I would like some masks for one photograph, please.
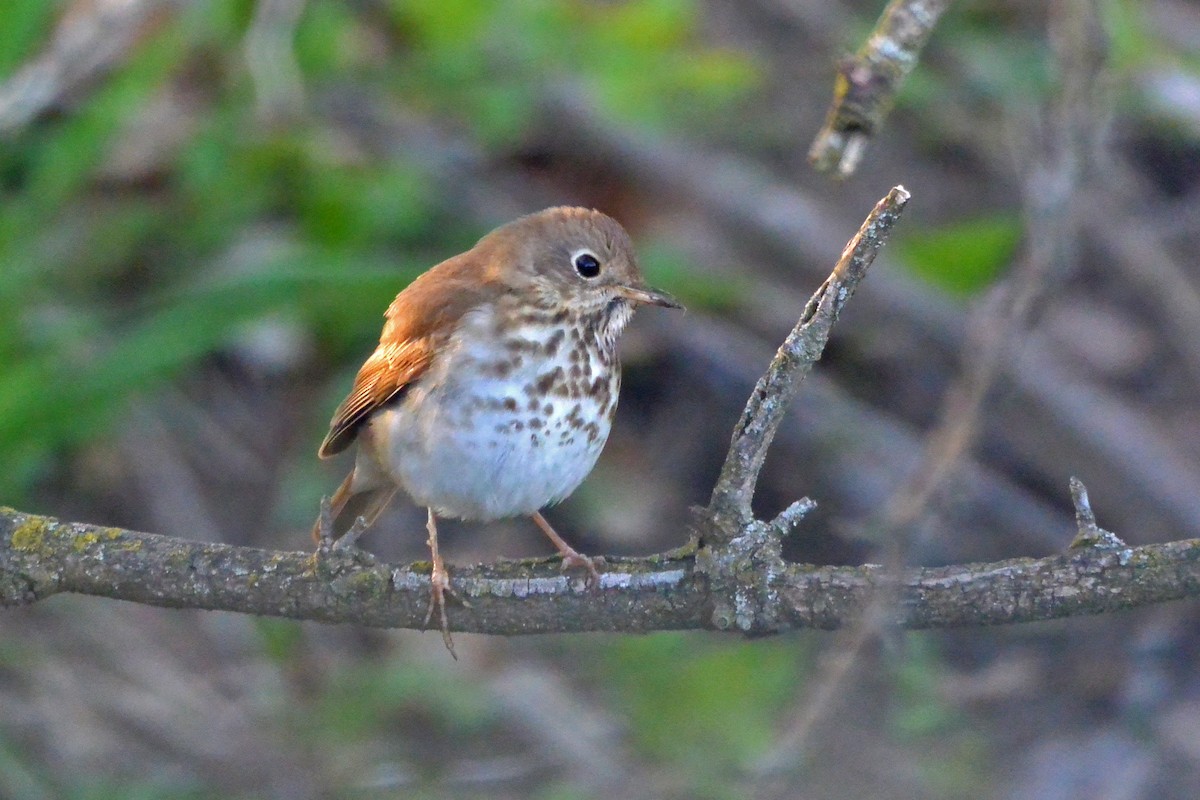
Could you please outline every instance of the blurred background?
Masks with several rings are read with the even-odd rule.
[[[1181,0],[974,1],[950,10],[856,175],[840,184],[812,171],[804,156],[828,106],[837,59],[860,45],[881,7],[861,0],[612,0],[352,0],[6,0],[0,18],[0,502],[23,510],[186,537],[284,549],[306,549],[319,498],[333,490],[350,464],[315,459],[330,416],[377,338],[386,304],[411,278],[516,215],[562,203],[592,205],[622,220],[638,244],[649,280],[687,303],[687,314],[643,310],[623,339],[626,380],[614,432],[594,474],[548,519],[584,553],[645,555],[685,543],[690,506],[706,503],[738,412],[771,354],[876,199],[901,182],[915,198],[776,439],[755,504],[768,517],[804,494],[821,504],[786,543],[789,559],[845,565],[898,557],[922,566],[1061,552],[1073,535],[1068,476],[1087,482],[1101,525],[1138,544],[1200,535],[1200,59],[1200,6]],[[0,798],[819,798],[1194,798],[1200,785],[1200,606],[1193,602],[1021,627],[900,634],[866,625],[841,634],[806,632],[752,643],[714,633],[496,639],[461,634],[453,663],[436,633],[390,632],[150,608],[68,595],[0,614]],[[442,527],[450,565],[549,552],[529,521]],[[423,512],[399,501],[362,544],[390,560],[424,557]]]

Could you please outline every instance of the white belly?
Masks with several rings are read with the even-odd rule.
[[[599,363],[571,356],[570,337],[561,337],[553,353],[528,352],[501,375],[491,366],[513,355],[493,339],[478,336],[486,345],[467,348],[456,342],[405,395],[401,402],[372,416],[368,433],[375,453],[395,481],[417,502],[446,517],[481,520],[531,514],[570,495],[591,471],[608,437],[619,385],[619,368],[613,356],[611,378],[597,382]],[[578,379],[549,394],[539,390],[557,370],[563,378],[575,374]],[[531,349],[548,343],[531,330],[520,333]],[[597,393],[582,391],[594,385],[604,389]]]

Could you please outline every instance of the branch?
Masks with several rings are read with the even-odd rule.
[[[801,382],[822,354],[833,324],[863,278],[910,198],[910,193],[898,185],[878,202],[857,233],[847,244],[832,273],[808,302],[798,322],[777,352],[766,373],[758,382],[734,431],[730,448],[710,502],[710,510],[718,515],[728,516],[740,527],[752,519],[751,504],[757,479],[767,452],[782,419]]]
[[[426,615],[430,590],[428,562],[402,566],[376,563],[366,554],[318,557],[312,552],[284,552],[188,540],[80,523],[70,523],[0,507],[0,605],[24,605],[64,591],[166,607],[221,610],[332,623],[351,623],[384,628],[421,628]],[[598,595],[586,589],[583,579],[561,575],[556,562],[519,561],[451,569],[455,592],[467,598],[472,606],[453,608],[453,629],[505,634],[597,630],[647,630],[685,626],[681,620],[700,620],[699,611],[680,604],[700,601],[691,579],[690,559],[661,556],[631,562],[609,561]]]
[[[809,162],[823,173],[833,170],[837,177],[844,178],[855,172],[868,139],[878,130],[894,103],[896,94],[904,80],[916,65],[922,49],[941,15],[950,4],[950,0],[893,0],[884,11],[867,41],[855,55],[842,59],[835,82],[833,102],[809,152]]]
[[[748,403],[710,507],[697,513],[697,539],[679,550],[645,558],[607,560],[598,588],[589,590],[582,577],[561,575],[556,561],[537,560],[453,568],[454,591],[471,605],[453,608],[452,630],[506,635],[559,632],[707,629],[769,634],[799,628],[835,629],[855,621],[882,591],[897,599],[887,607],[891,622],[907,629],[1022,622],[1105,612],[1200,595],[1200,539],[1131,548],[1097,526],[1081,482],[1072,482],[1079,532],[1067,553],[1047,558],[897,571],[878,566],[820,567],[782,561],[782,536],[814,506],[809,500],[798,501],[770,522],[753,519],[748,506],[765,451],[795,387],[819,355],[834,321],[885,238],[909,195],[897,186],[876,207],[804,312]],[[54,519],[0,507],[0,606],[24,605],[67,591],[166,607],[222,610],[323,622],[413,628],[423,625],[430,591],[429,564],[387,565],[361,553],[282,552],[193,541]]]
[[[429,597],[428,564],[397,566],[314,559],[313,553],[276,551],[209,543],[58,520],[0,507],[0,606],[23,605],[67,591],[171,608],[193,608],[389,628],[420,628]],[[1200,539],[1136,547],[1086,545],[1057,556],[904,571],[892,621],[900,627],[917,629],[1026,622],[1113,611],[1200,595]],[[581,580],[560,575],[555,563],[512,562],[452,569],[455,590],[469,599],[471,607],[452,607],[451,625],[454,630],[508,635],[558,632],[737,629],[732,617],[710,615],[715,598],[696,567],[696,554],[681,552],[640,559],[608,561],[599,592],[588,591]],[[888,575],[881,566],[828,567],[788,564],[778,578],[773,609],[779,631],[800,628],[836,629],[853,622],[878,591],[887,590]]]

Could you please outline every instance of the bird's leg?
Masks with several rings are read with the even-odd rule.
[[[532,516],[535,523],[556,547],[562,559],[562,566],[564,570],[570,567],[584,567],[589,573],[587,583],[589,587],[598,587],[600,583],[600,574],[596,567],[596,559],[581,554],[560,537],[540,512],[535,512]]]
[[[454,594],[450,588],[449,576],[439,552],[437,539],[436,518],[431,507],[428,511],[427,531],[429,535],[427,542],[431,551],[432,568],[431,573],[431,597],[429,607],[423,625],[427,629],[435,609],[438,611],[443,641],[453,658],[457,660],[452,638],[448,628],[448,621],[445,606],[445,594]]]

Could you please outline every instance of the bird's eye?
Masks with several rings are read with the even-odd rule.
[[[600,262],[591,252],[583,251],[576,254],[573,259],[573,264],[578,274],[585,278],[593,278],[599,275],[601,267]]]

